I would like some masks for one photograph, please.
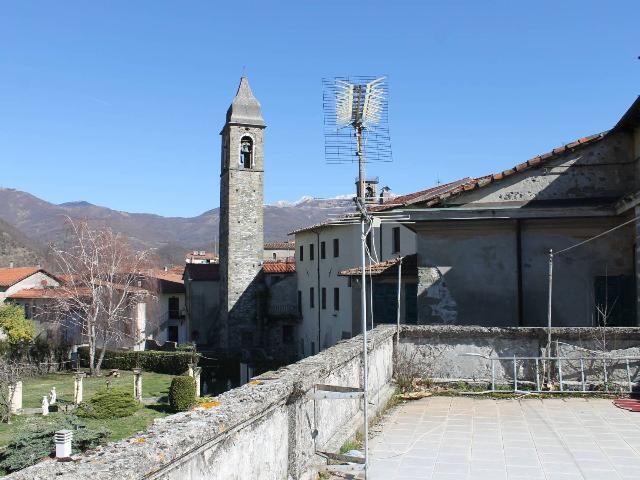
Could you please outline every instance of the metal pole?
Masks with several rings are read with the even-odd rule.
[[[397,299],[397,322],[396,345],[396,352],[398,352],[399,339],[400,331],[401,304],[401,281],[402,261],[401,257],[398,266],[398,276]]]
[[[552,316],[552,297],[553,275],[553,251],[551,248],[549,251],[549,260],[548,291],[548,313],[547,346],[547,352],[546,356],[551,358],[551,338]],[[549,386],[551,383],[551,364],[549,359],[549,365],[547,365],[548,376],[548,380]]]
[[[363,350],[363,405],[364,427],[364,477],[367,478],[368,462],[368,397],[367,393],[368,387],[368,370],[367,359],[368,355],[367,348],[367,329],[366,290],[365,255],[365,218],[363,212],[361,223],[361,238],[362,274],[361,279],[362,285],[361,292],[362,314],[362,328]]]
[[[491,358],[491,377],[492,391],[495,391],[496,389],[495,370],[495,362],[494,358]]]
[[[366,480],[368,468],[368,377],[367,326],[366,285],[366,257],[365,253],[366,241],[365,229],[366,213],[365,197],[364,193],[365,171],[365,163],[362,148],[362,124],[355,125],[357,146],[357,152],[359,163],[359,187],[358,189],[359,205],[361,209],[361,270],[361,317],[363,348],[363,394],[364,440],[363,444],[364,456],[364,479]]]

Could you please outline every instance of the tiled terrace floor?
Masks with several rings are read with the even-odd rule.
[[[370,441],[370,461],[369,480],[417,479],[486,480],[514,479],[593,480],[640,479],[640,413],[633,413],[613,407],[611,400],[599,399],[547,399],[498,400],[462,397],[433,397],[405,404],[398,408],[385,420],[380,433]]]

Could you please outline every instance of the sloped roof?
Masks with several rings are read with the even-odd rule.
[[[627,111],[613,129],[613,131],[623,130],[627,130],[640,127],[640,97],[638,97]]]
[[[39,267],[24,267],[4,268],[0,268],[0,287],[10,287],[36,273],[40,272],[44,273],[53,278],[55,277]]]
[[[155,270],[147,274],[151,278],[158,280],[158,290],[160,293],[173,294],[185,293],[184,280],[182,274],[179,275],[170,271],[159,270]]]
[[[290,241],[288,242],[270,242],[264,243],[264,249],[267,250],[295,250],[295,241]]]
[[[268,274],[275,273],[296,273],[296,266],[295,262],[265,262],[263,265],[263,272]]]
[[[419,204],[425,207],[431,207],[439,205],[445,200],[468,191],[481,188],[533,167],[539,166],[556,158],[561,155],[601,141],[609,133],[608,131],[579,139],[544,153],[504,171],[476,178],[465,178],[452,183],[395,198],[371,211],[381,211],[413,206]]]
[[[215,263],[211,263],[207,264],[186,264],[183,279],[189,279],[192,281],[219,281],[220,279],[219,264]]]
[[[393,198],[380,205],[373,206],[368,209],[373,212],[389,210],[394,208],[407,206],[416,203],[430,200],[468,183],[474,181],[474,178],[466,177],[459,180],[420,191],[396,197]]]
[[[397,277],[398,271],[398,266],[402,259],[402,271],[403,275],[417,275],[417,254],[411,254],[403,257],[399,257],[376,263],[366,267],[364,272],[368,276],[393,276]],[[337,272],[339,276],[360,276],[362,273],[362,267],[354,267]]]
[[[19,290],[8,296],[9,299],[50,299],[66,297],[70,297],[71,293],[67,290],[63,288],[57,288],[32,288]],[[89,289],[85,289],[88,296],[90,294]]]
[[[241,80],[235,97],[227,112],[227,123],[231,123],[264,127],[266,125],[261,113],[261,106],[257,99],[254,97],[247,78],[243,76]]]

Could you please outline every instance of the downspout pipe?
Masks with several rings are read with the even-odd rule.
[[[316,242],[317,246],[314,253],[316,255],[317,265],[317,294],[318,328],[318,352],[322,351],[321,342],[321,307],[322,309],[321,300],[320,263],[320,239],[319,231],[315,229],[316,238]]]

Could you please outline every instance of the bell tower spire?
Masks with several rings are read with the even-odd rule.
[[[247,78],[242,76],[235,96],[226,114],[226,121],[221,133],[220,219],[219,227],[220,261],[220,339],[210,339],[232,355],[258,344],[258,286],[262,270],[263,246],[264,131],[266,125],[262,116],[260,104],[253,94]]]

